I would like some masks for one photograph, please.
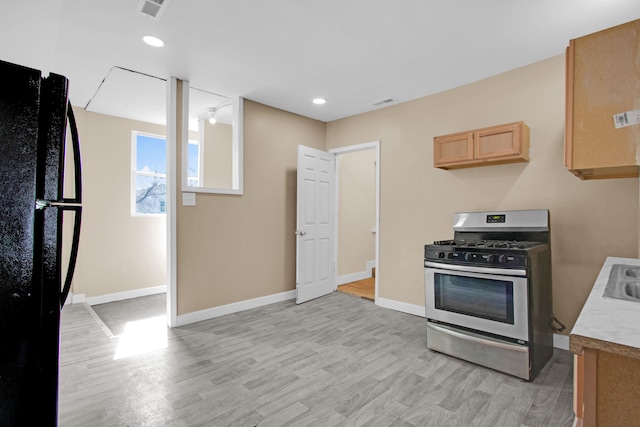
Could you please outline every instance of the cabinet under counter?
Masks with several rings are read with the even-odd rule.
[[[625,426],[636,425],[640,419],[640,406],[637,402],[640,398],[640,302],[626,301],[603,297],[613,266],[620,264],[640,267],[640,260],[636,259],[609,257],[604,264],[570,335],[570,349],[574,354],[574,410],[576,414],[576,426]]]

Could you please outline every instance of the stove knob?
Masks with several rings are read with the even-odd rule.
[[[498,263],[502,264],[506,262],[506,258],[505,255],[499,255],[497,261],[498,259]]]
[[[449,259],[453,259],[453,254],[454,256],[453,252],[448,252],[447,254],[447,258]]]
[[[466,253],[464,256],[465,261],[472,261],[473,259],[473,255],[470,253]]]
[[[437,257],[439,258],[443,258],[445,257],[445,253],[441,251],[438,251],[437,253]]]
[[[492,254],[488,254],[486,257],[487,262],[492,263],[494,260],[494,255]]]

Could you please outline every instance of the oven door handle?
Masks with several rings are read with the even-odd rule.
[[[443,334],[449,335],[466,341],[474,342],[486,345],[511,351],[522,352],[528,352],[528,346],[507,343],[499,342],[488,337],[479,337],[474,334],[468,333],[461,333],[448,328],[437,325],[433,323],[429,322],[427,326]]]
[[[526,270],[516,269],[509,269],[495,268],[460,265],[437,263],[425,261],[423,266],[427,267],[455,271],[477,273],[483,273],[497,275],[519,276],[526,277]]]

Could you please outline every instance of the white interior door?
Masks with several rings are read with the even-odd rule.
[[[297,177],[297,215],[296,276],[296,282],[297,292],[296,303],[301,303],[330,293],[336,290],[334,260],[334,202],[334,197],[336,166],[336,156],[327,152],[303,146],[298,146]]]

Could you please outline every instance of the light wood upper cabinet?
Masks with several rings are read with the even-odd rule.
[[[451,169],[521,162],[529,161],[529,127],[523,122],[517,122],[508,124],[484,128],[455,134],[434,137],[434,166],[443,169]]]
[[[583,179],[638,177],[637,147],[640,142],[640,125],[633,125],[619,128],[615,127],[614,115],[640,108],[640,93],[637,85],[640,80],[640,62],[637,57],[640,50],[640,19],[570,41],[567,51],[565,158],[565,164],[572,173]]]
[[[442,165],[448,165],[466,163],[473,161],[474,143],[472,132],[463,132],[434,138],[434,162],[436,167],[442,167]]]

